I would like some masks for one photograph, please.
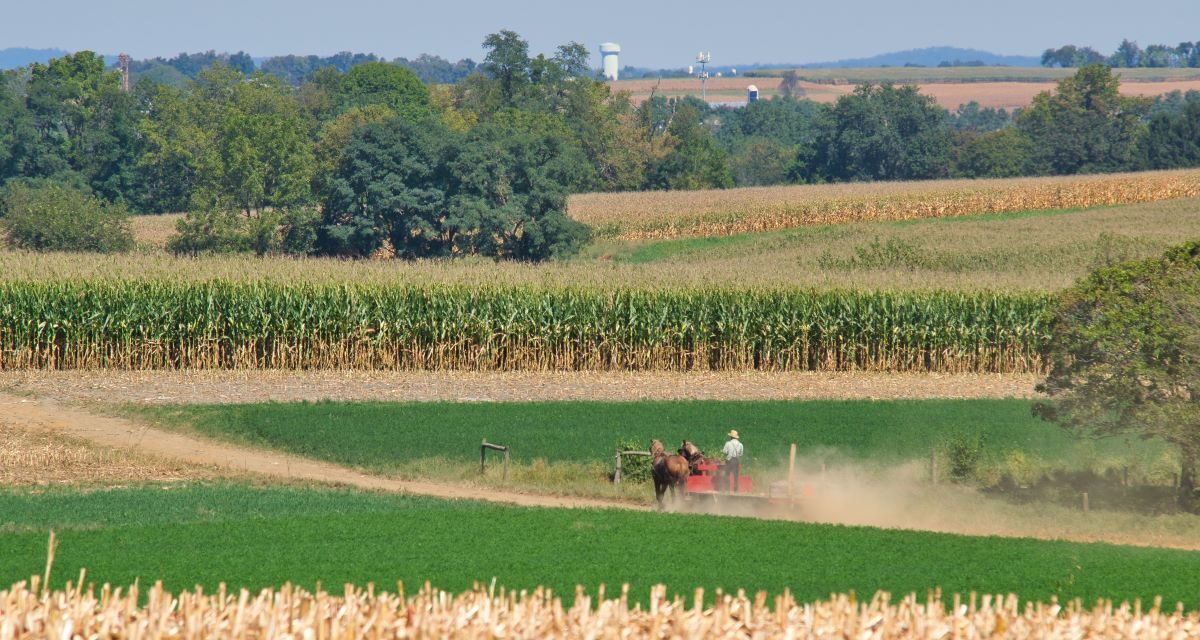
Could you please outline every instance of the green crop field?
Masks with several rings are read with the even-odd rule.
[[[984,455],[997,464],[1013,451],[1055,467],[1104,473],[1110,469],[1129,469],[1135,478],[1148,483],[1154,474],[1173,471],[1174,460],[1167,446],[1134,438],[1078,441],[1060,428],[1033,417],[1029,400],[929,400],[921,401],[628,402],[472,403],[318,403],[141,407],[126,409],[135,415],[171,428],[191,430],[206,436],[275,449],[386,474],[434,473],[431,459],[467,474],[477,463],[480,440],[510,445],[514,462],[574,463],[609,469],[617,443],[647,443],[657,437],[674,449],[685,437],[712,453],[719,450],[728,429],[738,429],[747,448],[747,473],[753,476],[782,467],[792,442],[809,464],[852,462],[880,467],[924,458],[962,437],[982,435]],[[600,472],[587,478],[599,485]]]
[[[0,585],[43,573],[48,529],[55,529],[59,540],[53,582],[60,585],[88,568],[88,581],[124,585],[161,579],[170,590],[191,589],[193,585],[261,588],[290,582],[312,588],[317,582],[336,592],[345,581],[391,587],[400,579],[414,590],[427,579],[445,589],[462,590],[479,580],[521,589],[543,584],[567,594],[577,585],[631,585],[633,596],[644,599],[651,585],[665,582],[677,593],[689,594],[694,587],[780,591],[787,587],[800,599],[817,599],[835,591],[920,593],[939,586],[947,592],[1014,592],[1026,598],[1149,599],[1156,595],[1194,607],[1200,605],[1192,577],[1200,570],[1200,552],[911,532],[689,515],[586,510],[528,509],[342,491],[195,485],[130,488],[85,494],[69,490],[0,493]]]
[[[1047,334],[1043,319],[1050,300],[1046,295],[938,292],[934,293],[707,289],[660,291],[443,286],[305,285],[216,282],[205,283],[105,281],[59,282],[1,281],[0,368],[271,368],[621,370],[626,369],[707,370],[746,369],[789,370],[847,370],[851,369],[1016,372],[1040,371],[1039,349]]]

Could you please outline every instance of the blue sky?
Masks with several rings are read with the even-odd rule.
[[[1037,55],[1047,47],[1076,42],[1110,53],[1124,36],[1145,44],[1200,40],[1200,0],[1159,0],[1145,4],[1107,0],[836,0],[821,2],[780,0],[729,2],[658,0],[613,0],[583,3],[543,0],[428,0],[424,2],[361,0],[0,0],[0,49],[15,46],[92,50],[112,54],[125,50],[137,58],[204,50],[245,51],[256,56],[296,53],[371,52],[390,58],[427,52],[450,58],[481,57],[479,44],[485,34],[508,27],[527,37],[534,51],[552,51],[556,45],[575,40],[594,50],[601,41],[612,40],[623,46],[622,64],[656,67],[684,67],[699,49],[712,50],[714,63],[809,62],[866,56],[889,51],[943,45],[979,48],[1003,54]]]

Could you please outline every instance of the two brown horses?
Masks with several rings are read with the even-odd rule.
[[[683,495],[686,495],[686,485],[687,479],[691,472],[691,466],[688,458],[682,455],[668,455],[661,441],[655,439],[651,441],[650,451],[652,460],[651,473],[654,482],[656,499],[661,509],[664,495],[670,488],[672,501],[676,499],[675,491],[677,486]]]

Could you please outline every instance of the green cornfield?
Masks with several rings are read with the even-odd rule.
[[[691,290],[614,290],[499,286],[302,284],[110,280],[106,281],[0,281],[0,368],[237,369],[280,368],[531,370],[856,370],[962,372],[1040,372],[1039,346],[1048,338],[1044,317],[1051,300],[1048,294],[953,293],[695,289]]]

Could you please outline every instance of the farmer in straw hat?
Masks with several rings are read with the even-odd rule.
[[[731,430],[727,435],[728,439],[723,448],[723,453],[726,459],[723,478],[720,484],[722,490],[728,490],[732,483],[732,492],[738,492],[741,460],[745,449],[739,439],[739,433],[735,430]]]

